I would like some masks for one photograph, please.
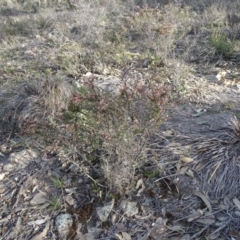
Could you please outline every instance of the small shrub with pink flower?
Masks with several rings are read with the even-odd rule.
[[[93,84],[93,79],[86,79],[82,84],[80,88],[76,90],[70,103],[68,110],[64,113],[65,121],[74,126],[72,130],[72,136],[82,151],[87,151],[89,155],[98,152],[97,158],[102,167],[104,177],[108,179],[109,187],[120,193],[128,190],[129,185],[135,178],[134,174],[136,169],[144,163],[144,146],[152,131],[158,127],[160,123],[166,116],[165,109],[169,102],[170,98],[171,88],[165,84],[139,85],[141,84],[130,85],[123,81],[118,96],[113,96],[109,93],[104,93]],[[129,166],[124,168],[124,171],[120,170],[123,162]]]

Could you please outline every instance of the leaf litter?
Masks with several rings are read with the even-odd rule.
[[[158,133],[152,136],[148,144],[149,151],[146,155],[151,165],[150,170],[159,169],[159,175],[151,178],[144,176],[139,178],[136,185],[136,192],[131,193],[125,201],[110,202],[96,195],[91,186],[91,180],[87,177],[82,175],[66,164],[59,164],[57,157],[31,161],[25,159],[16,162],[24,163],[19,170],[16,164],[1,175],[0,183],[1,217],[0,221],[3,239],[57,239],[58,235],[52,220],[64,212],[68,212],[73,218],[71,228],[66,239],[77,239],[76,236],[92,236],[92,239],[139,239],[143,240],[152,239],[170,239],[174,240],[203,239],[237,239],[240,235],[239,211],[240,187],[239,160],[240,127],[237,118],[232,118],[231,125],[227,124],[235,111],[228,111],[217,112],[214,104],[219,103],[219,97],[222,101],[231,99],[235,106],[239,105],[239,92],[227,91],[221,86],[217,86],[213,83],[209,85],[207,90],[186,96],[185,101],[190,102],[182,108],[175,109],[177,113],[162,125]],[[204,83],[202,79],[192,76],[187,85],[194,89],[204,89],[208,84]],[[52,176],[67,180],[60,189],[52,185]],[[0,153],[3,163],[8,164],[8,151]],[[53,210],[48,204],[54,200],[60,203]],[[71,193],[70,201],[60,201]],[[73,179],[84,179],[81,183]],[[98,226],[98,221],[102,220]],[[24,226],[24,231],[20,231]]]
[[[80,176],[77,171],[71,172],[72,167],[65,164],[60,165],[56,158],[44,160],[34,159],[27,163],[21,171],[17,168],[12,172],[5,172],[1,180],[2,188],[1,198],[3,205],[1,209],[3,217],[0,221],[3,227],[3,231],[6,236],[17,236],[23,224],[25,224],[25,231],[32,239],[51,238],[50,233],[54,227],[49,219],[54,218],[67,208],[68,214],[74,215],[71,230],[66,236],[83,236],[90,233],[97,221],[101,220],[102,225],[108,224],[107,232],[101,231],[102,226],[98,226],[94,239],[111,239],[112,234],[118,239],[196,239],[202,235],[207,239],[219,239],[220,234],[227,240],[229,236],[236,237],[240,232],[239,216],[240,212],[240,197],[239,186],[240,180],[238,167],[239,163],[238,155],[239,151],[239,124],[236,118],[226,120],[225,115],[220,113],[219,119],[224,115],[223,120],[214,127],[218,129],[225,125],[225,120],[228,124],[219,136],[219,131],[212,129],[207,137],[205,129],[209,130],[209,124],[202,124],[199,132],[198,124],[195,120],[188,124],[188,133],[186,128],[182,129],[182,125],[176,125],[175,118],[161,126],[160,131],[151,137],[147,145],[149,151],[146,154],[152,170],[158,168],[160,173],[154,177],[148,178],[141,176],[136,183],[135,188],[136,192],[132,194],[131,198],[123,201],[104,201],[98,205],[94,199],[95,194],[87,187],[89,181],[88,177]],[[58,209],[53,210],[49,203],[55,199],[60,199]],[[12,216],[15,220],[10,232],[7,227],[7,223]],[[67,179],[56,187],[52,179],[63,179]],[[210,114],[199,115],[200,121],[206,121]],[[83,179],[79,185],[77,181],[74,185],[71,179]],[[183,121],[184,110],[182,110],[178,121]],[[122,228],[116,229],[116,224],[122,224]],[[10,209],[17,216],[9,215]],[[46,215],[39,215],[39,211],[44,211]],[[196,131],[191,131],[195,125]],[[190,118],[185,118],[188,122]]]

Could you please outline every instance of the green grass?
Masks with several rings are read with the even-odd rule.
[[[63,183],[60,179],[56,178],[51,178],[51,179],[55,185],[57,187],[62,189],[63,187]]]
[[[50,207],[52,210],[56,210],[60,209],[61,205],[61,200],[59,198],[55,198],[53,199],[48,202],[50,206]]]
[[[216,50],[217,53],[221,55],[222,55],[227,58],[231,57],[234,53],[234,49],[235,43],[234,41],[229,39],[224,33],[218,32],[212,34],[210,40],[212,45]]]

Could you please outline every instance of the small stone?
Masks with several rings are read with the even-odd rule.
[[[7,173],[0,173],[0,181],[3,180],[6,174]]]
[[[204,77],[208,80],[213,82],[217,82],[218,80],[218,78],[214,75],[207,75]]]
[[[87,77],[91,77],[92,75],[92,73],[90,72],[88,72],[84,75]]]
[[[57,216],[55,220],[55,224],[58,234],[60,240],[64,240],[67,239],[70,230],[71,230],[73,223],[73,219],[71,215],[67,213],[62,213]]]

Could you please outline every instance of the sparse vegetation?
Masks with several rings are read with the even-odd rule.
[[[49,201],[50,208],[52,208],[52,210],[56,210],[55,211],[59,209],[60,209],[61,205],[61,204],[60,200],[61,201],[59,198],[55,198]]]
[[[63,183],[60,179],[56,178],[51,178],[54,184],[59,188],[63,188]]]
[[[215,48],[217,53],[224,56],[225,57],[231,57],[234,52],[234,44],[233,40],[228,39],[226,35],[223,33],[213,33],[211,36],[211,42],[212,44]]]
[[[144,191],[149,195],[138,217],[142,222],[147,214],[149,219],[168,216],[164,209],[156,214],[148,213],[147,204],[155,198],[152,188],[159,183],[156,188],[161,192],[157,198],[168,199],[175,205],[175,199],[182,197],[176,178],[173,182],[171,176],[187,174],[193,178],[196,171],[190,171],[186,163],[183,167],[175,158],[180,155],[193,160],[192,152],[198,155],[190,147],[166,150],[173,135],[157,137],[160,145],[153,143],[162,122],[169,118],[176,106],[188,102],[206,104],[210,92],[208,83],[204,85],[194,79],[198,74],[213,68],[221,66],[222,62],[239,59],[239,37],[236,32],[238,16],[233,12],[240,9],[240,5],[237,0],[226,3],[222,1],[182,1],[181,5],[168,1],[158,5],[158,1],[78,0],[35,1],[25,0],[2,0],[0,4],[0,87],[1,143],[12,143],[19,148],[28,146],[39,150],[44,157],[49,156],[57,158],[62,164],[69,165],[70,172],[74,170],[87,178],[91,184],[87,183],[91,188],[86,191],[95,193],[88,201],[95,204],[109,200],[110,196],[120,200],[126,198],[137,200],[141,205],[139,198]],[[69,186],[60,178],[51,177],[53,185],[61,191],[61,197],[48,201],[54,212],[60,209],[67,190],[73,201],[77,193],[68,182]],[[169,229],[180,219],[186,218],[178,213],[167,222]],[[174,164],[167,168],[169,155],[165,156],[159,155],[163,152],[174,154]],[[195,115],[186,111],[186,115],[192,118],[203,113],[197,110]],[[211,179],[220,165],[216,165],[216,169],[209,167]],[[189,221],[190,235],[196,226]],[[139,191],[139,179],[147,182],[146,189],[143,182]],[[182,236],[183,230],[179,231],[172,227],[172,232],[178,232]],[[79,218],[84,213],[75,209]],[[182,140],[190,145],[187,137]],[[235,164],[230,165],[233,172]],[[199,236],[203,236],[199,227]],[[228,103],[221,103],[226,108]],[[205,214],[207,208],[200,213]],[[190,211],[187,206],[184,211]],[[109,224],[115,224],[112,219]],[[157,202],[155,208],[159,207]]]

